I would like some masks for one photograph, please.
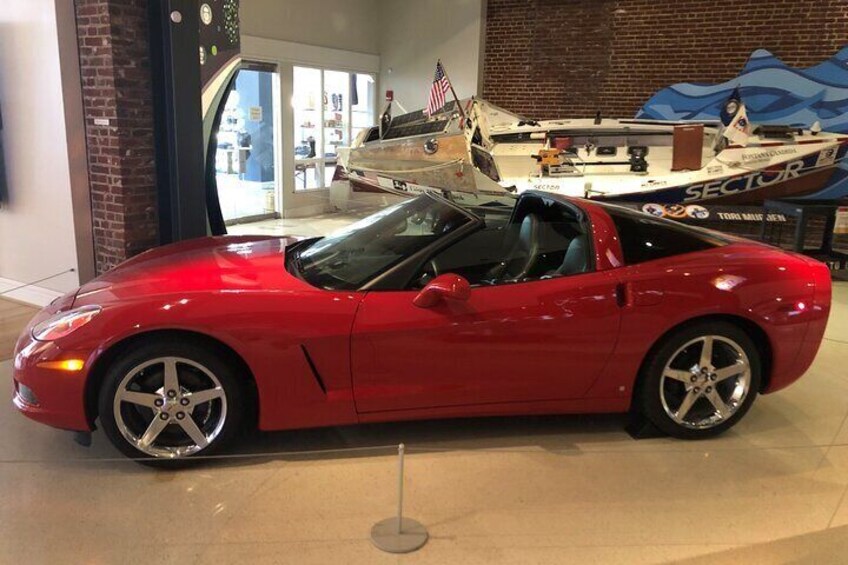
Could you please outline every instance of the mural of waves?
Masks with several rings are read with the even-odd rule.
[[[753,124],[782,124],[808,128],[818,119],[824,131],[848,134],[848,45],[826,61],[805,69],[796,69],[788,66],[768,51],[761,49],[754,51],[736,78],[720,84],[679,83],[662,89],[654,94],[637,113],[636,118],[666,120],[718,120],[720,108],[738,85],[750,119]],[[839,198],[848,196],[848,163],[843,163],[825,188],[808,198]]]

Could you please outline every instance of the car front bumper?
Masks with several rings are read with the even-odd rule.
[[[12,401],[15,407],[26,416],[36,421],[58,428],[76,431],[88,431],[92,429],[86,416],[85,405],[85,385],[90,367],[90,352],[66,351],[53,342],[38,342],[31,337],[31,327],[52,314],[54,309],[48,308],[43,310],[31,321],[18,340],[14,354],[13,379],[14,392]],[[63,361],[84,360],[82,368],[78,370],[70,370],[59,368]]]

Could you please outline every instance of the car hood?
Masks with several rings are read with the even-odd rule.
[[[173,293],[288,290],[305,287],[306,283],[289,274],[285,268],[285,248],[300,239],[290,237],[234,236],[200,238],[157,248],[138,255],[81,287],[73,304],[104,303]]]

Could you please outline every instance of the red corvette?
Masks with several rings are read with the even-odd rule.
[[[425,194],[382,211],[335,235],[314,239],[227,237],[193,240],[148,251],[49,305],[33,320],[17,344],[14,369],[14,403],[26,416],[52,426],[77,431],[93,430],[97,419],[112,442],[129,457],[177,459],[218,451],[245,425],[271,430],[397,420],[486,415],[638,411],[662,431],[681,438],[706,438],[730,428],[748,411],[757,394],[780,390],[799,378],[811,364],[822,339],[832,298],[827,267],[798,254],[661,220],[612,206],[529,191],[517,199],[458,203]]]

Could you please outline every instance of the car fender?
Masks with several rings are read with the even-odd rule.
[[[635,381],[646,357],[661,338],[676,327],[693,320],[711,317],[732,317],[745,320],[761,329],[769,341],[772,358],[765,360],[771,372],[771,379],[783,382],[792,372],[812,315],[804,308],[813,299],[814,288],[808,266],[787,254],[730,246],[652,261],[615,270],[622,287],[622,318],[621,331],[614,355],[615,360],[589,393],[588,397],[607,398],[632,394]]]

